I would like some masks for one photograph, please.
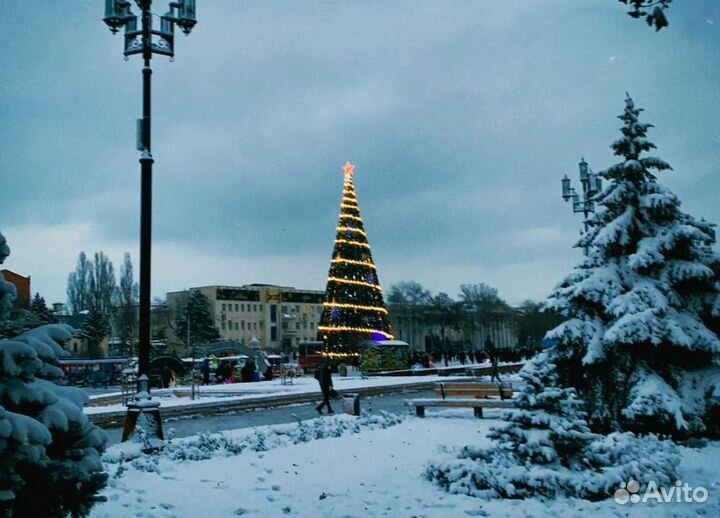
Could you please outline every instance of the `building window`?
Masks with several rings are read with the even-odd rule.
[[[262,320],[260,320],[259,323],[260,328],[264,327],[264,321]]]
[[[300,312],[300,307],[299,305],[295,305],[295,307],[294,311],[298,313]]]
[[[237,321],[235,324],[235,329],[236,331],[239,330],[239,325]]]
[[[243,311],[244,313],[245,309],[245,304],[243,304],[245,303],[241,304],[241,311]]]
[[[295,326],[296,330],[299,330],[300,328],[300,324],[299,322],[295,322]]]
[[[285,305],[284,304],[281,308],[282,313],[287,314],[288,310],[288,307]]]
[[[224,302],[222,305],[222,311],[225,311],[226,309],[226,305]]]
[[[253,322],[253,329],[256,330],[257,330],[257,322]]]
[[[307,329],[307,322],[303,322],[303,329]]]
[[[234,308],[237,313],[238,310],[238,305],[239,304],[235,303]]]
[[[314,329],[314,324],[315,323],[311,322],[310,321],[309,326],[311,330]]]
[[[286,322],[282,322],[282,328],[283,330],[287,330],[288,328],[288,323]]]
[[[259,307],[259,311],[262,311],[263,310],[262,305],[263,304],[259,304],[258,307]]]
[[[225,322],[222,322],[221,325],[221,329],[224,330],[226,329],[226,325]]]
[[[241,322],[241,329],[244,330],[245,330],[245,322],[243,319]]]

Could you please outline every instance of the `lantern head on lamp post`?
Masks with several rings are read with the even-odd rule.
[[[593,198],[602,190],[602,182],[600,176],[592,171],[588,164],[583,158],[578,165],[580,181],[582,188],[582,197],[571,185],[571,181],[566,175],[561,179],[562,197],[566,202],[572,200],[573,213],[584,213],[584,227],[587,232],[589,213],[594,212],[594,202]]]
[[[173,20],[180,28],[185,35],[189,35],[191,31],[197,22],[196,15],[196,0],[178,0],[177,2],[173,2],[169,5],[171,6],[171,11],[175,8],[177,8],[177,14]]]
[[[138,18],[130,11],[130,2],[126,0],[105,0],[105,16],[102,20],[106,23],[113,34],[117,33],[119,29],[127,24],[130,20]]]

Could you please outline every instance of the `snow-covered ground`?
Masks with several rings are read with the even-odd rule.
[[[681,448],[683,456],[680,472],[683,482],[707,488],[710,496],[705,503],[617,504],[611,499],[595,503],[576,499],[484,501],[467,496],[447,494],[422,477],[427,463],[452,456],[452,448],[468,445],[483,446],[488,428],[499,423],[494,419],[477,420],[468,409],[437,411],[423,420],[411,416],[323,417],[301,424],[273,426],[225,433],[220,444],[217,436],[184,439],[175,443],[167,453],[118,463],[121,451],[132,457],[128,443],[111,448],[106,455],[110,481],[104,494],[109,500],[94,507],[92,518],[138,517],[220,517],[253,516],[271,517],[292,516],[315,517],[458,517],[464,516],[521,517],[641,517],[664,518],[692,516],[720,517],[720,442],[710,443],[701,449]]]
[[[175,393],[189,393],[189,387],[180,387],[153,391],[153,397],[159,400],[164,407],[189,405],[217,401],[227,401],[251,398],[271,398],[278,395],[303,394],[312,394],[320,392],[318,382],[312,377],[295,378],[292,385],[283,385],[280,380],[251,383],[220,384],[200,387],[201,398],[193,400],[188,396],[177,397]],[[369,377],[364,379],[360,377],[333,377],[334,388],[341,393],[351,392],[361,388],[403,386],[439,381],[460,380],[468,378],[455,376],[451,377],[445,376],[432,375],[428,376],[378,377]],[[125,410],[124,406],[120,403],[116,404],[85,407],[85,413],[90,414]],[[517,374],[502,376],[510,380],[517,380]],[[97,397],[108,397],[107,393]]]

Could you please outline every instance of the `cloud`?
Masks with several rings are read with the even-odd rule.
[[[453,292],[461,282],[489,282],[511,300],[542,296],[576,259],[577,222],[559,196],[559,179],[565,174],[575,176],[581,155],[599,171],[614,162],[609,146],[617,134],[624,93],[629,90],[653,127],[650,137],[677,172],[663,178],[693,213],[720,222],[720,209],[715,201],[718,109],[709,100],[720,82],[720,55],[712,52],[716,34],[702,20],[720,17],[718,3],[702,0],[702,19],[681,10],[672,13],[671,28],[658,34],[628,20],[623,8],[605,0],[524,2],[494,0],[449,4],[435,0],[406,2],[278,2],[218,0],[204,3],[198,24],[189,38],[177,38],[177,60],[153,59],[154,248],[155,252],[154,295],[198,283],[272,282],[323,289],[343,185],[340,167],[347,159],[356,163],[360,204],[383,283],[411,277],[437,291]],[[140,62],[122,60],[121,37],[111,37],[100,20],[102,10],[88,1],[73,8],[73,24],[58,23],[56,13],[39,4],[12,2],[5,6],[3,33],[0,146],[0,223],[14,250],[9,261],[33,275],[34,282],[54,298],[63,298],[65,280],[80,250],[105,250],[118,264],[125,250],[136,251],[139,225],[139,167],[133,128],[140,109]]]

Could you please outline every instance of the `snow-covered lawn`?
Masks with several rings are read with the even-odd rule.
[[[212,446],[212,437],[189,438],[177,441],[169,453],[118,463],[118,455],[128,444],[112,447],[106,455],[110,481],[104,494],[109,500],[94,507],[92,518],[138,517],[227,517],[246,516],[273,517],[292,516],[315,517],[456,517],[461,516],[524,517],[642,517],[663,518],[693,516],[715,517],[720,515],[720,442],[712,443],[701,449],[681,448],[683,459],[680,471],[683,482],[708,488],[709,498],[704,504],[616,504],[612,499],[594,503],[577,499],[484,501],[467,496],[447,494],[422,477],[428,462],[452,457],[452,448],[468,445],[485,445],[488,428],[499,423],[493,419],[477,420],[470,410],[436,411],[425,419],[381,415],[359,418],[347,416],[325,417],[298,424],[273,426],[227,432],[225,444]]]

